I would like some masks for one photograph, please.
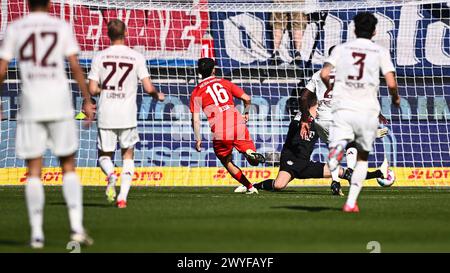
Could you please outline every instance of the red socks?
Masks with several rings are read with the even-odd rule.
[[[238,181],[248,189],[252,188],[253,186],[248,180],[242,172],[241,169],[237,174],[231,176]]]

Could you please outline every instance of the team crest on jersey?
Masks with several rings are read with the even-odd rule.
[[[315,131],[310,130],[308,137],[304,140],[309,141],[310,141],[314,138],[315,134]]]
[[[293,161],[289,160],[286,162],[289,166],[292,166],[294,164]]]

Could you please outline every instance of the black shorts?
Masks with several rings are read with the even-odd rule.
[[[290,173],[294,178],[301,179],[319,178],[323,178],[323,175],[325,163],[311,161],[299,158],[294,155],[290,150],[284,149],[281,154],[280,163],[280,171],[285,171]]]

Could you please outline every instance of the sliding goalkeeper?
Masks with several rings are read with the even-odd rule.
[[[302,113],[297,114],[290,124],[286,140],[281,153],[279,174],[275,180],[269,179],[253,185],[256,189],[261,190],[278,191],[283,189],[294,179],[331,178],[331,172],[327,164],[310,160],[315,144],[319,137],[316,130],[315,119],[317,116],[318,101],[316,96],[313,92],[308,98],[308,104],[310,115],[308,121],[310,127],[309,134],[305,139],[300,136],[301,124],[301,119]],[[380,169],[367,173],[366,179],[381,178],[387,177],[388,168],[383,167],[388,163],[384,162]],[[353,170],[340,167],[339,177],[350,181]],[[235,192],[243,192],[242,186],[235,189]]]

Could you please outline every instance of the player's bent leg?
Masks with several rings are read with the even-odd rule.
[[[256,151],[249,149],[247,149],[244,155],[249,163],[250,165],[254,166],[258,166],[258,165],[266,162],[266,161],[265,157],[261,154],[256,152]]]
[[[116,193],[115,186],[118,179],[116,174],[114,172],[114,165],[111,159],[113,154],[112,152],[104,152],[100,150],[99,151],[99,160],[98,158],[100,168],[107,177],[108,183],[105,192],[106,198],[107,196],[107,201],[111,203],[115,201],[116,195]]]
[[[277,176],[277,177],[273,183],[273,190],[276,191],[280,191],[286,188],[288,184],[292,181],[293,177],[292,177],[291,173],[290,173],[286,171],[280,171]]]
[[[117,204],[118,208],[127,208],[127,199],[131,185],[134,174],[135,167],[134,162],[134,148],[129,148],[127,149],[122,149],[123,166],[122,170],[120,192],[117,199]]]
[[[266,159],[265,158],[262,154],[256,152],[256,147],[254,143],[251,139],[246,139],[248,140],[238,140],[234,141],[234,147],[245,156],[246,160],[248,161],[250,165],[254,166],[258,166],[260,164],[265,163]]]
[[[324,167],[324,176],[325,178],[329,178],[331,174],[332,181],[330,187],[332,195],[337,195],[342,196],[344,195],[341,189],[341,185],[340,182],[341,178],[340,174],[341,172],[341,168],[336,168],[335,170],[331,171],[327,164],[326,169]],[[320,120],[320,119],[316,121],[316,130],[319,137],[323,142],[328,143],[329,143],[329,131],[332,124],[332,120]]]
[[[258,183],[255,183],[253,186],[259,190],[274,191],[280,191],[285,188],[286,188],[289,182],[293,179],[291,174],[289,172],[285,171],[279,171],[279,172],[276,179],[268,179]]]
[[[45,196],[44,189],[41,179],[42,158],[40,156],[39,158],[31,159],[27,160],[28,172],[27,178],[27,182],[25,188],[25,195],[29,218],[30,225],[31,229],[31,237],[30,246],[36,249],[43,248],[44,246],[43,217],[43,213],[45,200]]]
[[[229,155],[219,158],[219,159],[223,165],[227,170],[233,178],[246,187],[247,190],[248,191],[244,192],[250,194],[257,193],[257,189],[253,187],[253,186],[245,176],[240,168],[235,165],[232,161],[232,156],[230,153]]]
[[[265,179],[267,180],[253,184],[254,187],[259,190],[273,191],[273,184],[275,180],[273,179]]]
[[[329,155],[328,158],[328,165],[331,171],[333,171],[338,168],[342,159],[343,159],[345,148],[347,144],[347,141],[343,140],[335,142],[334,142],[329,145],[330,149]]]
[[[332,173],[329,167],[326,163],[323,168],[323,178],[328,178],[333,177],[333,180],[330,186],[331,191],[333,195],[344,196],[341,185],[340,181],[335,181],[334,175],[338,175],[339,179],[344,176],[343,175],[345,172],[343,168],[341,167],[336,168]]]
[[[111,203],[115,201],[116,195],[115,185],[116,185],[118,179],[116,174],[114,172],[114,165],[111,159],[116,148],[118,137],[118,130],[108,129],[103,129],[99,128],[97,139],[97,143],[99,158],[99,165],[104,174],[107,176],[108,183],[105,192],[106,198],[107,196],[107,201]]]
[[[353,169],[355,168],[357,161],[357,154],[358,154],[355,142],[352,142],[348,144],[346,148],[346,157],[347,167]]]
[[[71,240],[76,241],[84,245],[92,245],[93,241],[87,234],[83,226],[83,196],[81,183],[79,178],[75,171],[75,163],[74,154],[66,156],[62,156],[59,158],[63,174],[63,195],[68,209],[69,219],[71,230]]]

